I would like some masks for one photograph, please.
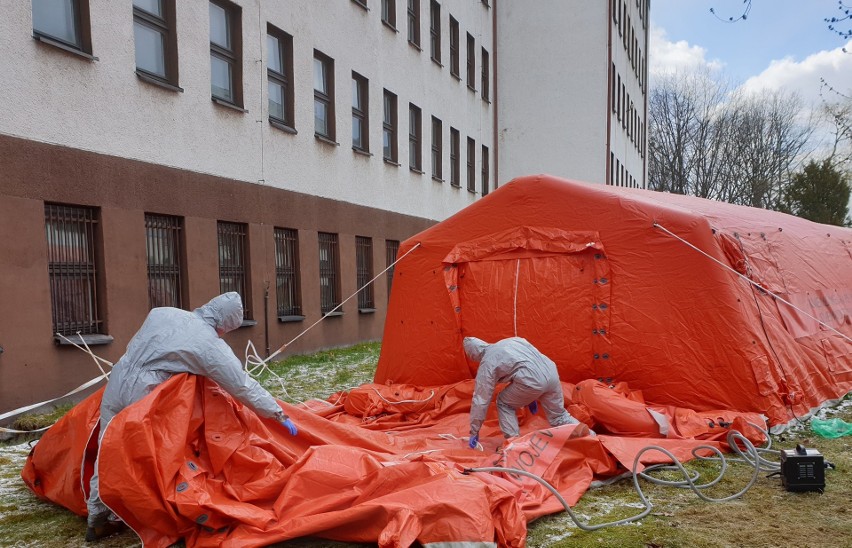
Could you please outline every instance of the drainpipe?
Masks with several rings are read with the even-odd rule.
[[[268,313],[269,291],[269,281],[267,280],[265,284],[264,305],[264,325],[265,347],[265,356],[269,357],[270,353],[269,334],[269,317]]]
[[[498,90],[499,86],[498,79],[497,19],[498,0],[492,0],[492,27],[493,77],[493,102],[492,106],[493,110],[493,141],[494,181],[494,189],[496,190],[499,186],[499,145],[498,106],[499,102],[498,97]]]

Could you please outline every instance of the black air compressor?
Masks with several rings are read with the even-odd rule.
[[[807,449],[800,444],[794,449],[782,450],[780,460],[782,484],[788,491],[797,492],[816,491],[823,493],[825,486],[825,462],[822,454],[817,449]]]

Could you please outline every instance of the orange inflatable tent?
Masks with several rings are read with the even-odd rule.
[[[699,410],[726,409],[764,413],[775,431],[852,390],[852,230],[815,223],[781,213],[678,195],[575,182],[544,175],[517,178],[446,220],[403,242],[397,257],[410,253],[396,265],[376,382],[441,385],[471,378],[473,372],[462,351],[462,337],[471,335],[490,342],[513,335],[525,337],[558,364],[561,380],[573,383],[589,378],[626,382],[651,401]]]

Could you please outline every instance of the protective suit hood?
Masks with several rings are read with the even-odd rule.
[[[240,296],[235,292],[228,292],[213,298],[206,304],[194,310],[194,312],[202,317],[206,323],[218,331],[225,333],[232,331],[242,325],[243,315],[243,308]]]
[[[480,362],[482,355],[489,344],[475,337],[464,337],[463,343],[464,351],[469,359],[476,362]]]

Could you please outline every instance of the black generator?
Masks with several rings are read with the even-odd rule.
[[[789,491],[799,492],[814,491],[823,492],[825,487],[825,463],[822,455],[817,449],[807,449],[801,445],[797,445],[795,449],[782,450],[780,460],[782,485]]]

